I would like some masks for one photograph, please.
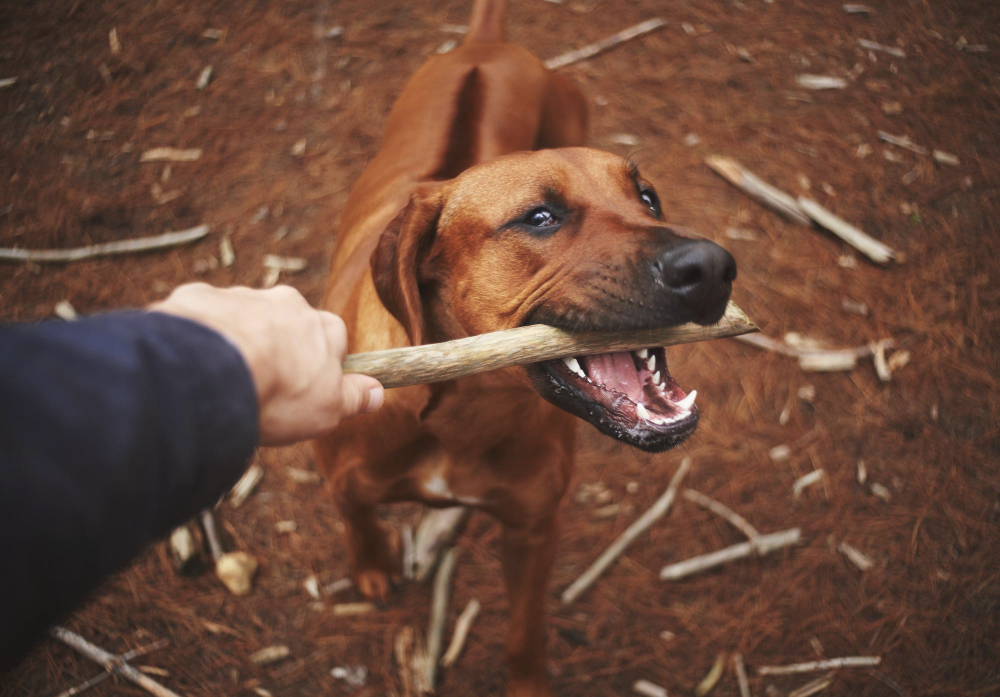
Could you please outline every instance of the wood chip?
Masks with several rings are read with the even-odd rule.
[[[211,81],[213,73],[213,66],[208,64],[201,72],[196,82],[196,88],[199,90],[204,90]]]
[[[644,697],[668,697],[668,693],[666,689],[658,685],[647,680],[642,679],[637,681],[633,685],[633,692]]]
[[[54,312],[56,316],[66,321],[73,321],[79,318],[78,317],[77,313],[71,303],[67,300],[62,300],[55,305]]]
[[[264,256],[263,264],[266,268],[280,270],[278,271],[293,273],[298,272],[306,268],[307,262],[305,259],[297,257],[285,257],[269,254]]]
[[[444,626],[446,621],[451,585],[457,561],[457,548],[451,547],[444,554],[435,577],[427,639],[426,683],[432,692],[436,683],[437,671],[442,650]]]
[[[628,146],[634,146],[639,142],[640,138],[636,135],[624,133],[614,133],[609,136],[608,140],[613,143]]]
[[[289,534],[295,532],[297,529],[297,523],[293,520],[286,520],[282,521],[275,522],[275,531],[280,534]]]
[[[290,150],[290,153],[292,156],[301,158],[305,153],[307,144],[307,140],[304,138],[295,142]]]
[[[117,30],[116,28],[112,28],[109,33],[109,41],[110,49],[113,55],[120,55],[122,51],[122,47]]]
[[[337,604],[332,607],[332,611],[335,616],[350,616],[369,613],[376,610],[376,606],[370,602],[353,602],[351,603],[345,603]]]
[[[926,147],[916,144],[907,136],[898,136],[879,130],[877,133],[878,138],[883,141],[892,145],[903,148],[924,156],[929,155],[930,151]]]
[[[889,489],[880,483],[875,482],[871,484],[870,491],[878,498],[887,503],[892,501],[892,496]]]
[[[740,695],[740,697],[751,697],[748,679],[744,659],[741,653],[738,652],[733,655],[732,660],[734,670],[736,674]]]
[[[261,649],[249,656],[249,660],[257,665],[262,666],[268,665],[284,659],[290,656],[290,650],[288,646],[284,645],[274,645]]]
[[[807,488],[817,483],[822,482],[825,476],[825,469],[820,468],[806,474],[796,480],[793,485],[793,498],[797,500],[801,497],[802,492]]]
[[[472,624],[481,609],[481,605],[477,599],[471,599],[456,621],[454,632],[450,643],[440,662],[441,667],[450,667],[460,656]]]
[[[285,469],[286,473],[290,479],[296,483],[301,484],[314,484],[319,483],[322,479],[318,473],[308,470],[288,466]]]
[[[195,541],[195,539],[187,525],[183,525],[174,530],[170,535],[169,542],[170,547],[175,569],[182,573],[188,570],[198,557],[199,547]]]
[[[860,4],[844,4],[842,7],[845,12],[849,14],[871,14],[871,8],[866,5]]]
[[[14,77],[0,79],[0,89],[12,86],[17,82],[18,78],[16,76]]]
[[[717,684],[722,675],[725,664],[725,653],[719,653],[712,667],[708,673],[698,685],[695,690],[696,697],[703,697],[711,691]]]
[[[216,564],[216,574],[233,595],[248,595],[252,589],[252,581],[258,567],[258,561],[247,552],[239,551],[223,554]]]
[[[846,79],[832,76],[809,74],[799,74],[796,78],[796,83],[805,89],[818,90],[843,89],[847,87],[848,83]]]
[[[933,159],[938,163],[956,167],[961,165],[958,157],[950,153],[936,149],[932,153]]]
[[[832,676],[819,678],[808,683],[790,692],[787,697],[810,697],[828,688],[832,683]]]
[[[222,266],[227,268],[232,266],[235,261],[235,255],[232,244],[228,235],[223,237],[220,243],[220,259]]]
[[[869,50],[881,52],[891,55],[898,58],[906,58],[906,53],[900,49],[864,39],[859,39],[858,44],[863,48]]]
[[[864,553],[849,544],[845,542],[841,541],[837,548],[847,559],[863,572],[871,569],[874,565],[874,561]]]
[[[170,147],[158,147],[143,152],[140,158],[139,162],[189,162],[199,160],[202,154],[202,149],[198,148],[186,149],[181,149]]]
[[[239,508],[253,492],[264,476],[264,471],[262,467],[255,463],[250,466],[232,489],[230,493],[230,502],[233,508]]]
[[[859,484],[864,485],[867,479],[867,469],[864,461],[859,459],[856,464],[856,479]]]

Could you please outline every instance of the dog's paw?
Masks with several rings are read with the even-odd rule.
[[[392,586],[390,576],[387,572],[377,569],[365,569],[357,571],[354,575],[354,581],[357,588],[364,597],[372,601],[379,603],[385,603],[388,599]]]

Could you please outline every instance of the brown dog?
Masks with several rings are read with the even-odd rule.
[[[719,247],[664,225],[656,193],[632,165],[615,156],[582,147],[586,132],[586,106],[578,88],[523,49],[502,41],[504,6],[499,0],[477,0],[467,39],[458,50],[429,60],[406,85],[389,117],[382,150],[366,169],[346,203],[325,307],[345,318],[352,353],[441,341],[534,323],[609,331],[719,320],[736,274],[733,258]],[[503,565],[511,603],[508,649],[511,695],[549,695],[545,666],[544,601],[556,543],[556,511],[572,474],[575,416],[625,442],[653,452],[677,445],[693,432],[698,418],[693,392],[687,396],[668,373],[663,348],[577,358],[491,372],[446,383],[390,391],[380,412],[351,420],[316,445],[318,460],[346,522],[352,575],[364,596],[384,600],[400,564],[375,516],[375,505],[408,499],[434,506],[468,505],[489,512],[504,524]]]

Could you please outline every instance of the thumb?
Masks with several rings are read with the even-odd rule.
[[[377,410],[382,406],[384,399],[384,388],[376,379],[369,376],[358,374],[346,374],[342,382],[342,411],[341,418],[348,418],[365,413],[371,413]]]

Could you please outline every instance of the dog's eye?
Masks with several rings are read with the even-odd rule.
[[[532,227],[541,228],[550,227],[558,224],[560,221],[552,211],[544,207],[538,207],[528,212],[522,220],[526,224]]]
[[[656,193],[651,188],[642,188],[639,192],[640,199],[643,201],[652,212],[658,216],[660,215],[660,202]]]

